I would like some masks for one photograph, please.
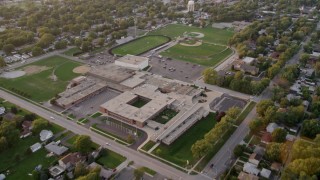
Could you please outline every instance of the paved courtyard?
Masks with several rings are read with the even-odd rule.
[[[84,117],[89,114],[92,114],[98,111],[101,104],[102,104],[112,99],[120,94],[120,93],[110,90],[107,89],[101,93],[84,101],[79,104],[75,105],[75,106],[68,110],[68,112],[73,114],[74,115],[78,118]]]
[[[244,108],[247,103],[248,102],[242,99],[230,96],[226,94],[224,94],[224,95],[220,97],[213,100],[210,104],[210,109],[214,110],[215,111],[222,112],[226,112],[229,108],[233,107],[237,107],[241,109]]]

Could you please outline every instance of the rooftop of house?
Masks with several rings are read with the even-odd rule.
[[[70,153],[65,156],[59,160],[62,162],[65,164],[71,163],[70,164],[74,165],[78,162],[84,161],[85,159],[85,157],[80,154],[82,153],[77,152],[71,153]]]

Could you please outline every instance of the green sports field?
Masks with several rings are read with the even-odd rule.
[[[191,38],[184,43],[189,44],[193,44],[189,42],[200,40],[202,41],[202,45],[198,46],[185,46],[178,44],[165,51],[161,53],[162,56],[167,57],[178,60],[185,61],[205,66],[214,66],[232,54],[232,50],[227,47],[228,40],[233,36],[234,32],[228,30],[209,27],[201,28],[191,26],[187,26],[179,24],[171,24],[167,26],[156,30],[149,34],[156,35],[164,35],[170,37],[174,39],[180,36],[181,38],[185,33]],[[202,33],[204,36],[199,38],[192,32]]]
[[[111,52],[114,54],[123,56],[129,54],[134,55],[138,55],[152,49],[157,47],[167,42],[169,42],[170,39],[168,37],[162,36],[145,36],[135,40],[134,40],[126,44],[121,45],[114,48]]]
[[[206,66],[213,66],[220,62],[222,60],[223,60],[232,53],[232,50],[224,46],[223,46],[204,43],[202,45],[194,47],[190,46],[185,46],[178,44],[171,48],[161,53],[162,56],[169,57],[173,59],[185,61]]]
[[[200,28],[192,26],[188,26],[179,24],[171,24],[167,26],[156,30],[149,33],[151,35],[164,35],[173,38],[180,36],[182,37],[185,32],[189,33],[194,32],[204,33],[204,37],[199,39],[201,39],[205,42],[214,43],[225,45],[227,45],[229,39],[233,36],[234,32],[228,30],[215,28],[211,27]]]
[[[80,74],[74,74],[72,70],[76,67],[81,65],[80,63],[58,56],[54,56],[32,63],[26,66],[34,65],[35,66],[46,66],[48,69],[38,73],[27,75],[13,79],[8,79],[0,78],[0,86],[5,88],[9,90],[22,92],[30,96],[29,98],[37,102],[41,102],[49,100],[57,94],[64,91],[69,81]],[[56,82],[49,78],[53,71],[57,78]]]

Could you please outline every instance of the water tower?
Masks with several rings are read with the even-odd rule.
[[[192,0],[188,1],[188,6],[187,4],[188,12],[193,12],[194,10],[194,2],[195,1]]]

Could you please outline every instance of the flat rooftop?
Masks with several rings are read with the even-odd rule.
[[[87,74],[104,80],[114,82],[119,83],[131,77],[135,74],[135,71],[119,66],[112,64],[106,64],[108,65],[98,66],[93,66],[89,72]]]
[[[103,82],[97,82],[93,80],[89,79],[82,81],[82,83],[63,92],[58,95],[61,97],[56,100],[57,104],[58,104],[62,106],[67,106],[79,101],[97,92],[98,91],[102,90],[103,88],[107,87],[107,84]]]
[[[117,61],[126,63],[136,65],[138,65],[144,62],[149,60],[149,58],[140,56],[136,56],[128,54],[128,55],[122,57],[116,60]]]
[[[127,91],[123,93],[111,100],[101,105],[102,108],[106,109],[110,112],[114,113],[126,118],[135,120],[139,122],[143,123],[152,117],[161,110],[171,104],[171,103],[176,100],[172,98],[158,91],[157,92],[157,87],[150,85],[143,85],[143,87],[136,88],[131,91]],[[133,101],[137,98],[140,96],[151,100],[146,104],[140,108],[135,107],[129,104],[129,103]]]

